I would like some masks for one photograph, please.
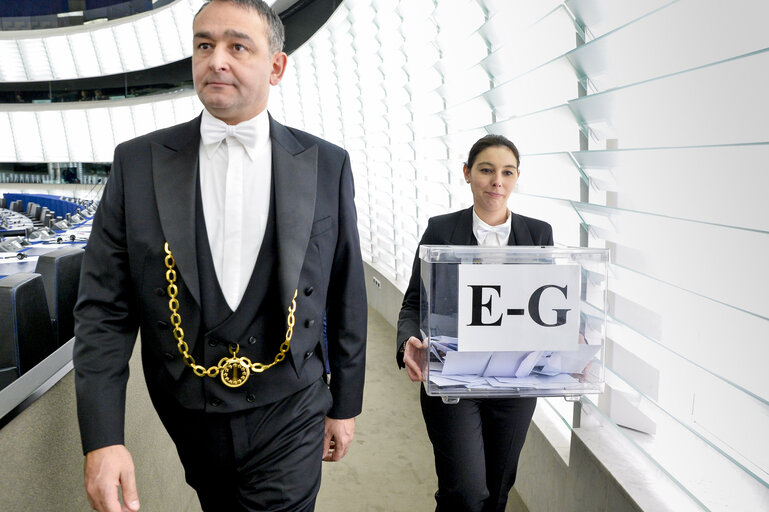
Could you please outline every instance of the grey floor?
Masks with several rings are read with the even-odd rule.
[[[388,512],[405,511],[427,511],[435,509],[433,494],[437,488],[432,452],[420,412],[418,384],[411,382],[405,374],[397,369],[394,357],[394,329],[376,312],[369,310],[366,380],[363,411],[356,421],[355,443],[341,462],[324,464],[322,484],[317,503],[317,512],[378,511]]]
[[[421,415],[418,398],[419,390],[418,385],[410,381],[404,372],[397,369],[394,359],[394,329],[375,311],[369,309],[366,388],[365,386],[363,411],[356,421],[355,442],[345,458],[338,463],[324,463],[323,480],[317,502],[317,512],[394,512],[433,511],[435,506],[433,495],[437,487],[432,452]],[[523,512],[527,510],[512,491],[507,512]]]

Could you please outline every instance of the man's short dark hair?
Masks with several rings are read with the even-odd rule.
[[[196,14],[195,17],[208,5],[217,1],[230,2],[245,8],[255,10],[267,24],[267,36],[269,44],[270,52],[272,54],[283,50],[285,39],[285,32],[283,24],[280,18],[270,6],[261,0],[206,0]]]

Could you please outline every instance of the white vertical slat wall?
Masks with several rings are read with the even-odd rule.
[[[769,29],[769,4],[760,0],[655,0],[629,1],[591,0],[346,0],[310,41],[294,53],[286,78],[271,99],[270,111],[279,119],[339,143],[350,151],[355,175],[361,237],[365,259],[402,289],[407,283],[416,246],[430,216],[468,206],[472,199],[460,172],[470,144],[485,133],[503,133],[521,149],[521,178],[510,209],[551,222],[557,245],[604,247],[611,249],[606,394],[585,400],[580,424],[587,429],[597,420],[620,431],[642,456],[650,458],[705,510],[769,510],[769,382],[763,368],[769,357],[769,210],[765,198],[769,190]],[[570,413],[554,402],[565,423],[571,423]]]
[[[324,27],[292,55],[286,77],[271,95],[270,110],[275,117],[341,144],[351,153],[356,181],[356,196],[364,257],[400,287],[405,287],[418,242],[430,216],[469,206],[473,198],[462,176],[462,165],[473,142],[488,132],[503,133],[515,141],[522,153],[520,193],[510,201],[513,210],[547,219],[554,225],[559,244],[579,245],[581,219],[570,203],[580,198],[580,170],[564,151],[579,151],[580,131],[567,102],[578,94],[577,74],[563,55],[575,48],[575,22],[564,5],[557,1],[499,2],[466,0],[362,1],[349,0],[343,3]],[[546,191],[547,184],[557,182],[556,187]]]
[[[566,3],[586,30],[586,43],[567,56],[587,86],[588,94],[569,103],[589,138],[589,150],[573,155],[590,182],[589,201],[574,205],[589,229],[588,244],[611,248],[613,264],[609,296],[610,320],[607,345],[608,391],[597,400],[598,407],[614,422],[626,426],[625,433],[708,510],[769,510],[769,444],[765,440],[769,425],[769,381],[764,376],[764,362],[769,360],[769,266],[769,208],[766,202],[769,180],[765,163],[769,154],[769,30],[769,3],[752,0],[725,3],[712,0],[621,2],[570,0]]]

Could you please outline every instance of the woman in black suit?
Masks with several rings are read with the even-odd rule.
[[[509,492],[515,482],[518,460],[536,404],[536,398],[463,398],[456,404],[444,404],[441,398],[428,396],[421,385],[421,406],[429,437],[433,445],[438,483],[436,512],[460,511],[467,512],[504,512]],[[419,244],[500,246],[509,245],[553,245],[552,228],[548,223],[513,213],[507,207],[507,201],[519,177],[519,152],[512,142],[500,135],[487,135],[473,144],[463,171],[473,195],[473,208],[431,218]],[[420,292],[419,258],[415,257],[412,273],[399,316],[397,338],[397,360],[400,367],[405,367],[411,380],[417,382],[424,380],[418,354],[428,346],[421,338],[419,326]]]

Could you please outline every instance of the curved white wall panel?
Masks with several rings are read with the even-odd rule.
[[[174,62],[192,56],[192,19],[204,0],[179,0],[168,6],[130,17],[80,26],[46,30],[8,31],[0,32],[0,82],[11,82],[65,80],[115,74],[146,69]]]
[[[0,147],[0,162],[111,162],[115,146],[121,142],[154,130],[190,120],[201,112],[202,105],[193,91],[183,91],[165,95],[96,102],[13,105],[9,111],[0,111],[0,139],[5,141]]]

